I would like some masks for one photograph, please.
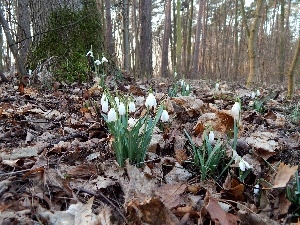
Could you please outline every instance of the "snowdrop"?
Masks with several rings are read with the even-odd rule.
[[[239,102],[235,102],[235,103],[232,108],[231,110],[232,114],[234,117],[234,119],[238,120],[239,118],[240,108],[241,110],[240,103]]]
[[[190,89],[190,87],[188,83],[186,86],[186,91],[188,92]]]
[[[145,105],[147,108],[151,108],[153,107],[155,108],[157,104],[156,102],[155,95],[154,97],[153,93],[149,93],[149,94],[146,100]]]
[[[256,196],[259,192],[260,188],[259,184],[256,184],[254,187],[254,193]]]
[[[32,71],[33,70],[29,69],[28,74],[30,77],[32,75]]]
[[[214,132],[212,131],[210,131],[209,136],[209,141],[212,143],[214,140]]]
[[[118,111],[121,116],[125,114],[126,112],[125,106],[123,102],[120,102],[119,106],[118,107]]]
[[[174,74],[174,78],[178,77],[177,76],[177,72],[175,70]]]
[[[106,57],[103,56],[101,61],[102,63],[107,62],[109,61],[107,60]]]
[[[244,160],[240,157],[239,164],[239,166],[240,170],[244,172],[247,168],[248,169],[252,168],[249,163]]]
[[[101,61],[99,60],[97,60],[94,62],[96,66],[99,66],[101,63]]]
[[[129,113],[134,113],[136,110],[135,103],[132,101],[131,101],[128,106]]]
[[[161,117],[161,121],[163,122],[167,122],[169,119],[169,115],[167,111],[165,110],[163,110]]]
[[[218,90],[219,90],[219,83],[216,83],[215,85],[215,89]]]
[[[102,102],[101,106],[102,104],[102,111],[105,113],[109,112],[108,111],[109,106],[108,105],[108,100],[106,99]]]
[[[105,93],[103,93],[100,101],[102,106],[103,103],[107,98]]]
[[[185,85],[185,81],[183,80],[181,80],[181,86],[184,86]]]
[[[111,108],[108,113],[107,120],[107,122],[113,122],[117,120],[117,117],[116,112],[114,108]]]
[[[251,98],[254,99],[256,95],[254,91],[253,93],[252,91]]]
[[[259,96],[260,96],[260,93],[259,88],[256,92],[256,95]]]
[[[87,52],[86,56],[89,56],[94,57],[93,54],[93,52],[91,50]]]

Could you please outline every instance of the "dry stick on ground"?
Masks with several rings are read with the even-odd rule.
[[[127,225],[128,223],[128,221],[124,215],[116,205],[109,199],[103,194],[100,191],[99,194],[97,194],[91,191],[81,188],[74,188],[76,191],[81,192],[88,193],[86,194],[92,195],[97,197],[101,197],[108,203],[117,210],[120,215],[124,220],[126,223]]]

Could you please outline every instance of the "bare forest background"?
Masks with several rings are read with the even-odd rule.
[[[288,95],[292,96],[295,89],[295,82],[299,81],[300,65],[300,0],[255,0],[245,6],[245,0],[156,0],[152,1],[146,0],[38,0],[1,0],[1,12],[0,69],[3,73],[11,71],[15,63],[20,74],[24,75],[46,62],[51,66],[46,67],[50,71],[59,63],[57,75],[61,76],[64,72],[69,70],[71,76],[83,80],[87,72],[85,63],[78,63],[71,68],[71,62],[80,62],[89,50],[93,50],[95,59],[104,56],[109,60],[109,68],[105,68],[104,72],[118,71],[122,74],[128,74],[137,78],[151,78],[155,77],[172,78],[175,72],[180,77],[188,79],[208,79],[238,81],[248,86],[265,83],[286,83],[288,88]],[[59,42],[63,43],[56,52],[51,50],[60,46]]]

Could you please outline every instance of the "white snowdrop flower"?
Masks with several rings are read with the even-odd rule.
[[[186,91],[189,91],[190,89],[190,87],[188,83],[186,86]]]
[[[156,102],[155,95],[154,97],[153,93],[149,93],[149,94],[146,100],[145,105],[147,108],[151,108],[153,107],[155,108],[157,104]]]
[[[209,140],[211,144],[214,140],[214,132],[212,131],[210,131],[209,136]]]
[[[120,98],[116,97],[114,99],[117,106],[119,106],[119,99]]]
[[[96,66],[99,66],[101,63],[101,61],[99,60],[97,60],[94,62]]]
[[[125,106],[123,102],[120,102],[119,107],[118,105],[118,110],[120,115],[124,115],[126,112]]]
[[[132,113],[136,111],[135,103],[132,101],[131,101],[128,106],[128,109],[130,113]]]
[[[219,90],[219,83],[216,83],[215,85],[215,89],[218,90]]]
[[[109,106],[108,105],[108,101],[106,98],[106,101],[105,99],[101,105],[102,105],[102,111],[105,113],[109,112],[108,111]]]
[[[103,103],[107,98],[105,93],[103,93],[100,101],[102,106]]]
[[[256,196],[259,192],[260,188],[259,184],[256,184],[254,187],[254,193]]]
[[[107,58],[103,56],[101,61],[102,63],[107,62],[108,62]]]
[[[86,56],[89,56],[94,57],[93,54],[93,52],[91,50],[87,52]]]
[[[240,170],[244,172],[247,168],[248,169],[253,168],[249,165],[250,164],[241,158],[240,159],[239,165],[240,169]]]
[[[232,114],[237,121],[239,118],[240,108],[241,110],[240,103],[239,102],[235,102],[235,103],[232,108],[231,110]]]
[[[253,93],[252,91],[251,98],[254,99],[256,95],[254,91]]]
[[[256,92],[256,95],[259,96],[260,96],[260,93],[259,88]]]
[[[175,70],[174,74],[174,78],[178,77],[177,76],[177,72]]]
[[[129,127],[131,127],[135,126],[135,125],[137,121],[137,120],[131,117],[128,119],[128,123]]]
[[[181,86],[184,86],[185,85],[185,81],[183,80],[181,80]]]
[[[28,75],[31,76],[32,74],[32,70],[30,68],[28,71]]]
[[[169,119],[169,115],[167,111],[165,110],[164,109],[161,115],[161,121],[163,122],[167,122]]]
[[[114,108],[111,108],[108,113],[108,120],[107,118],[108,122],[113,122],[117,120],[117,117],[116,112]]]

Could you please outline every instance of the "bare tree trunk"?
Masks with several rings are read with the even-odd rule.
[[[238,50],[238,41],[239,37],[238,32],[238,0],[235,0],[235,11],[234,28],[234,79],[236,80],[238,76],[238,67],[239,63]]]
[[[198,72],[199,62],[200,43],[200,42],[202,26],[202,22],[203,4],[203,0],[200,0],[199,3],[199,8],[197,20],[196,35],[195,40],[195,44],[193,58],[193,64],[192,74],[193,78],[195,78]]]
[[[123,0],[123,62],[124,70],[127,74],[129,72],[130,64],[130,55],[129,36],[129,4],[128,0]]]
[[[189,19],[188,30],[187,47],[187,71],[190,75],[192,53],[192,36],[193,14],[194,8],[193,10],[194,4],[194,0],[192,0],[190,1],[189,12]]]
[[[300,62],[300,37],[298,37],[298,42],[296,51],[292,62],[289,69],[288,74],[288,91],[287,96],[288,98],[292,98],[294,94],[295,84],[295,79],[296,67]]]
[[[3,12],[1,8],[0,14],[0,23],[2,26],[7,40],[8,46],[9,46],[12,53],[15,59],[16,63],[17,66],[20,73],[20,76],[22,82],[23,75],[24,77],[26,74],[26,72],[19,55],[18,56],[18,51],[14,41],[10,32],[10,29],[6,20],[4,17]],[[1,7],[2,8],[2,4],[0,1],[0,9]]]
[[[31,37],[30,30],[30,18],[29,5],[29,1],[27,0],[18,0],[17,7],[17,17],[18,23],[17,36],[17,40],[19,43],[19,53],[23,66],[25,63],[27,58],[27,54],[31,44],[31,40],[30,35]]]
[[[284,25],[285,13],[285,0],[280,0],[281,7],[280,22],[280,35],[279,52],[279,72],[279,77],[281,82],[285,81],[284,80],[284,74],[285,52],[285,29]]]
[[[105,0],[105,5],[106,23],[106,43],[108,54],[110,54],[110,57],[115,51],[115,43],[114,38],[112,34],[112,28],[111,11],[111,6],[110,1],[112,0]]]
[[[248,45],[249,65],[249,72],[246,85],[249,87],[253,84],[254,80],[255,77],[259,75],[258,61],[257,50],[256,51],[257,45],[257,41],[259,28],[261,17],[262,10],[264,5],[264,0],[258,0],[257,3],[255,17],[252,26],[251,25],[250,35],[248,39]]]
[[[141,46],[140,58],[141,60],[141,68],[143,68],[143,70],[141,70],[141,76],[143,77],[147,77],[148,80],[153,75],[152,60],[152,33],[151,14],[152,10],[151,1],[147,0],[140,0],[140,10],[141,34],[140,38]]]
[[[182,33],[181,16],[181,0],[177,0],[176,9],[176,70],[181,76],[182,74],[181,62],[182,52]]]
[[[164,77],[168,77],[170,72],[169,69],[169,59],[168,61],[169,55],[169,41],[171,33],[171,0],[166,0],[165,5],[165,19],[164,30],[162,48],[161,72],[161,76]]]
[[[138,8],[138,4],[136,0],[133,0],[132,4],[133,6],[132,12],[133,34],[135,42],[134,51],[134,63],[133,61],[134,67],[134,77],[136,78],[138,74],[139,75],[141,70],[140,67],[140,48],[139,31],[140,23],[139,23],[137,14]]]
[[[4,46],[3,41],[3,37],[2,26],[0,26],[0,72],[3,72],[4,67],[3,64],[3,48]]]

